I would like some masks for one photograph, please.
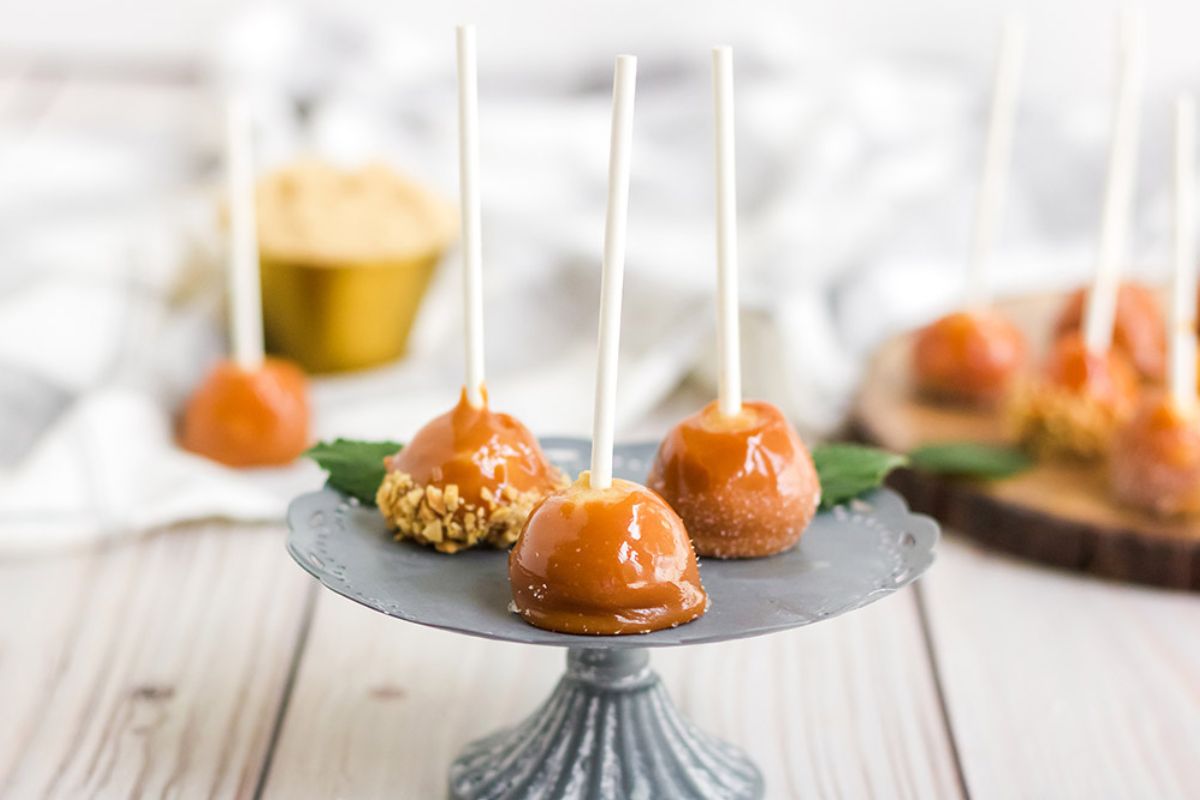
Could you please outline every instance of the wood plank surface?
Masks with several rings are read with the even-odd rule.
[[[970,795],[978,800],[1013,798],[1169,800],[1200,797],[1200,601],[1192,594],[1128,586],[1059,572],[992,554],[953,536],[941,544],[938,564],[920,583],[948,712]]]
[[[654,651],[652,659],[681,710],[703,728],[745,747],[765,772],[769,798],[824,797],[952,798],[959,796],[957,774],[911,590],[859,612],[798,631],[738,642]],[[266,785],[265,797],[442,797],[450,761],[469,740],[520,720],[548,695],[564,666],[563,651],[475,639],[398,622],[323,591],[320,598]]]
[[[213,525],[164,532],[143,540],[87,554],[0,562],[0,710],[0,797],[253,797],[269,746],[313,586],[284,554],[281,530]]]

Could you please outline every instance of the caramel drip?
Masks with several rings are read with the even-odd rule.
[[[532,513],[510,557],[510,577],[515,605],[525,619],[536,626],[565,633],[605,635],[644,632],[676,626],[704,614],[707,603],[691,543],[681,520],[661,498],[640,485],[617,479],[608,489],[591,490],[585,473],[570,489],[547,497]]]
[[[480,504],[485,489],[493,496],[499,496],[507,486],[519,493],[534,491],[548,492],[555,488],[560,474],[546,459],[532,433],[511,415],[491,411],[487,406],[487,395],[485,390],[483,406],[476,408],[469,403],[464,389],[456,406],[448,412],[430,421],[388,464],[390,470],[408,473],[416,485],[457,486],[459,496],[467,503]]]

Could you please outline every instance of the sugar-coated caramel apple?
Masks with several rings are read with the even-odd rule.
[[[568,483],[564,475],[546,459],[534,435],[514,417],[488,409],[486,391],[480,407],[471,406],[464,388],[457,406],[422,427],[405,447],[387,460],[388,472],[377,494],[377,504],[398,539],[409,538],[448,553],[481,544],[507,548],[514,542],[532,506],[550,492]]]
[[[1069,333],[1056,342],[1040,379],[1029,383],[1014,394],[1010,412],[1017,436],[1026,447],[1038,454],[1049,456],[1066,456],[1087,459],[1104,455],[1109,449],[1117,429],[1132,413],[1137,401],[1139,386],[1136,372],[1122,354],[1113,349],[1101,354],[1090,352],[1079,333]]]
[[[1110,478],[1114,493],[1120,502],[1164,516],[1200,513],[1200,421],[1194,412],[1183,412],[1168,396],[1155,394],[1146,398],[1130,421],[1118,431],[1110,457]]]
[[[1166,328],[1160,304],[1153,290],[1137,282],[1124,282],[1120,287],[1117,298],[1112,334],[1113,348],[1122,354],[1145,380],[1156,382],[1163,380],[1166,362]],[[1079,289],[1070,295],[1055,325],[1055,338],[1081,330],[1087,296],[1086,290]]]
[[[695,554],[682,520],[660,496],[640,485],[615,478],[608,488],[593,488],[586,471],[569,488],[550,495],[533,509],[509,557],[509,575],[515,609],[530,625],[562,633],[604,635],[642,633],[673,627],[696,619],[706,611],[708,600],[701,583]]]
[[[973,312],[961,311],[946,315],[919,331],[914,342],[913,361],[915,381],[921,392],[932,397],[976,404],[992,403],[1004,396],[1013,378],[1026,365],[1027,346],[1023,335],[1009,320],[991,309]]]
[[[683,519],[698,554],[719,558],[749,558],[773,555],[793,547],[814,516],[820,500],[820,484],[811,456],[797,433],[778,408],[761,400],[744,402],[737,416],[722,415],[716,401],[683,420],[667,434],[660,446],[646,484],[661,495]]]
[[[283,465],[295,460],[309,445],[310,414],[307,380],[300,368],[282,359],[266,358],[258,370],[246,370],[230,360],[218,363],[188,400],[183,413],[180,442],[185,449],[230,466],[241,467]]]

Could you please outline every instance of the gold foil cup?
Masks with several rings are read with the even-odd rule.
[[[404,260],[352,263],[310,263],[275,258],[263,252],[260,257],[265,337],[268,349],[297,362],[310,373],[346,371],[371,367],[398,359],[405,353],[408,337],[420,305],[444,248],[440,247],[423,256]]]

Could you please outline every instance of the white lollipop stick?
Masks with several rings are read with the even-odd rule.
[[[1144,18],[1138,11],[1121,14],[1119,30],[1119,70],[1104,200],[1096,275],[1088,300],[1084,325],[1084,337],[1087,348],[1094,353],[1105,353],[1110,348],[1120,279],[1121,261],[1125,253],[1134,190],[1142,78],[1142,56],[1144,32]]]
[[[1196,307],[1197,299],[1196,227],[1195,103],[1192,95],[1183,94],[1176,103],[1174,180],[1175,186],[1174,223],[1174,274],[1169,386],[1173,402],[1181,412],[1190,413],[1195,409],[1197,398],[1197,377]]]
[[[228,275],[232,353],[235,363],[244,370],[252,371],[260,368],[264,357],[263,331],[254,185],[251,150],[253,130],[249,113],[244,100],[236,95],[229,98],[227,110],[227,174],[230,212],[230,261]]]
[[[966,306],[978,310],[987,305],[990,293],[987,276],[1006,196],[1017,98],[1024,51],[1025,27],[1022,18],[1008,17],[1003,25],[997,61],[985,148],[982,175],[977,200],[968,266]]]
[[[636,57],[624,55],[617,58],[615,63],[608,185],[608,198],[600,299],[597,372],[595,389],[590,484],[593,488],[603,489],[611,486],[617,373],[627,214],[633,108],[636,78]]]
[[[477,79],[475,29],[473,25],[459,25],[456,32],[459,130],[460,187],[463,242],[463,300],[466,379],[465,384],[468,402],[476,408],[483,406],[484,366],[484,347],[481,257],[481,220],[478,181],[479,165]]]
[[[731,48],[723,46],[713,48],[712,74],[716,121],[715,144],[717,210],[718,323],[718,407],[723,416],[735,416],[741,411],[742,400],[740,358],[735,152],[733,70]]]

